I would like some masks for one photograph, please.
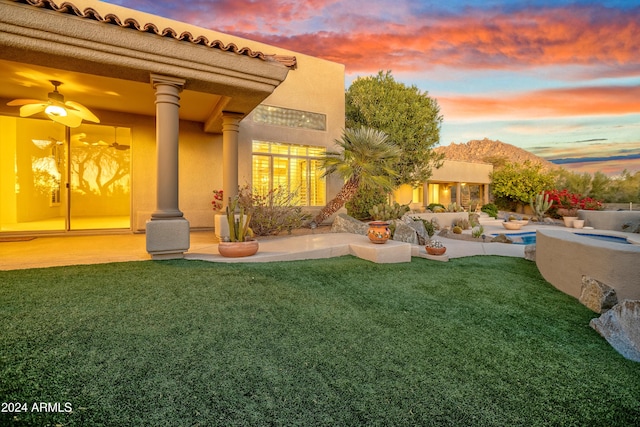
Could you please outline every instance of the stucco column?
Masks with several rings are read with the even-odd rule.
[[[152,75],[151,80],[156,92],[156,140],[157,162],[157,195],[156,210],[152,215],[152,220],[174,218],[180,218],[184,214],[179,210],[178,173],[178,154],[180,93],[185,82],[183,79]]]
[[[238,146],[239,124],[244,115],[237,113],[227,112],[223,112],[222,117],[223,121],[222,131],[223,129],[223,148],[222,152],[223,162],[223,184],[224,206],[227,206],[229,198],[235,197],[238,193]]]
[[[156,75],[151,75],[151,82],[156,92],[156,157],[157,155],[156,209],[151,216],[151,220],[146,223],[146,249],[153,259],[163,259],[182,258],[190,246],[190,225],[179,209],[179,175],[178,171],[179,137],[179,95],[186,81],[178,78]]]
[[[462,196],[461,191],[462,193],[462,186],[460,182],[457,182],[456,185],[456,204],[459,206],[461,206]]]
[[[483,189],[483,204],[488,204],[489,202],[489,184],[484,184]]]

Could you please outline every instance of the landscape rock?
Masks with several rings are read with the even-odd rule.
[[[616,305],[598,318],[591,320],[590,325],[595,330],[608,341],[610,345],[624,357],[633,361],[640,362],[640,300],[625,300]]]
[[[350,233],[363,235],[367,235],[368,230],[369,228],[368,224],[358,220],[346,214],[342,213],[336,216],[334,220],[331,228],[331,232],[336,233]]]
[[[535,262],[536,260],[536,245],[534,244],[528,244],[530,245],[526,245],[524,251],[525,259],[531,261]]]
[[[596,313],[603,313],[610,309],[618,303],[617,295],[614,289],[607,285],[597,280],[583,274],[582,279],[582,285],[581,294],[579,300],[581,303]]]
[[[622,225],[622,230],[626,232],[636,233],[640,233],[640,221],[630,221]]]
[[[405,223],[414,230],[417,236],[418,242],[417,244],[421,245],[425,245],[429,241],[429,237],[423,222],[421,221],[410,220],[410,221]]]
[[[513,243],[513,240],[504,234],[500,234],[495,237],[491,239],[491,242],[505,243],[509,243],[509,244]]]
[[[395,221],[395,229],[393,233],[393,240],[397,241],[406,242],[415,245],[419,244],[418,236],[415,229],[405,223],[401,221]]]

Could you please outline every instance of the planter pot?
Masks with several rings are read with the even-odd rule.
[[[371,242],[378,244],[384,244],[391,236],[391,234],[388,223],[383,221],[374,221],[369,223],[369,229],[367,234]]]
[[[564,216],[563,219],[565,227],[571,228],[573,226],[573,222],[574,220],[578,220],[578,217],[574,216]]]
[[[572,225],[574,228],[578,229],[582,229],[584,226],[584,220],[573,220]]]
[[[520,230],[523,225],[523,224],[517,222],[511,221],[507,222],[502,222],[502,226],[506,229],[509,230]]]
[[[254,240],[249,241],[241,242],[220,242],[218,246],[218,250],[220,254],[225,257],[230,257],[234,258],[239,257],[244,257],[253,255],[258,252],[259,245],[258,241]]]
[[[426,246],[425,248],[427,253],[430,255],[443,255],[446,251],[446,247],[443,247],[439,248]]]

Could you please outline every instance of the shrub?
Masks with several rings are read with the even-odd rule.
[[[289,192],[282,186],[277,187],[270,191],[265,195],[251,193],[250,187],[246,186],[240,189],[239,196],[239,205],[244,208],[246,212],[251,213],[251,220],[249,224],[255,235],[261,236],[272,235],[276,235],[285,230],[290,233],[293,229],[302,227],[305,221],[310,219],[310,215],[303,212],[301,207],[294,205],[298,194]]]
[[[481,211],[487,213],[490,217],[497,218],[498,216],[498,208],[495,204],[491,203],[487,204],[486,204],[481,207]]]
[[[470,227],[470,223],[468,219],[465,219],[459,218],[454,220],[453,225],[459,227],[463,230],[469,229]]]
[[[483,235],[484,231],[484,227],[482,225],[478,225],[472,229],[472,236],[475,238],[479,238]]]
[[[387,195],[383,190],[375,188],[360,187],[354,197],[345,204],[348,215],[359,220],[366,220],[372,218],[370,211],[374,206],[385,203],[387,200]]]
[[[443,210],[445,210],[445,206],[439,203],[430,203],[426,208],[432,212],[435,212],[435,208],[440,208]]]

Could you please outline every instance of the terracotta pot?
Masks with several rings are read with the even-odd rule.
[[[374,221],[369,223],[369,229],[367,234],[371,242],[378,244],[384,244],[391,236],[388,222],[380,221]]]
[[[439,248],[426,246],[425,248],[428,254],[431,255],[443,255],[446,251],[446,247],[443,247]]]
[[[252,241],[238,242],[220,242],[218,246],[218,250],[220,254],[225,257],[244,257],[253,255],[258,252],[259,244],[257,240],[250,240]]]

